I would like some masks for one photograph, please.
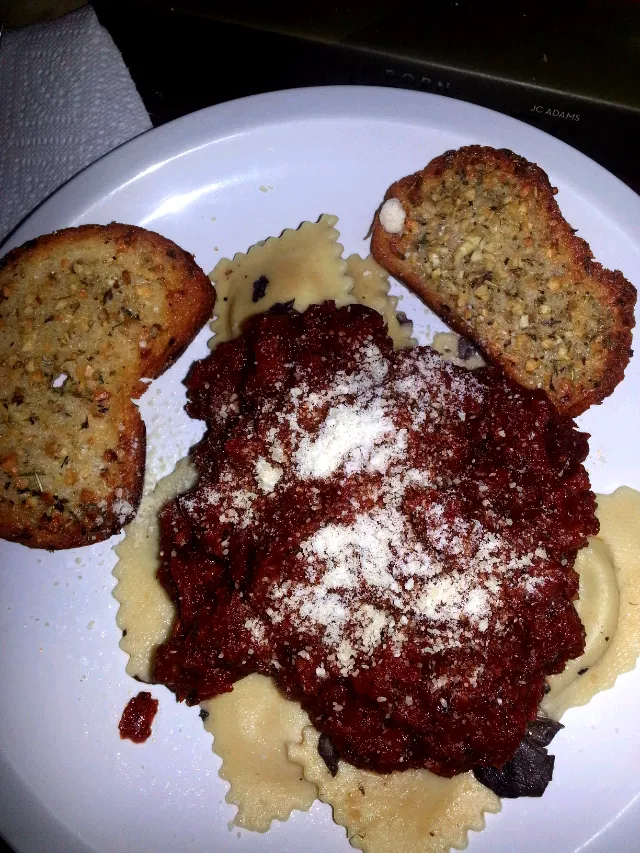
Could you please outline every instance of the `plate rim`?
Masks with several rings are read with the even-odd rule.
[[[45,231],[38,223],[49,221],[58,207],[81,208],[85,212],[98,202],[94,187],[110,185],[112,195],[129,184],[160,168],[170,160],[187,155],[195,149],[264,127],[295,121],[323,120],[340,118],[386,120],[424,126],[416,112],[423,106],[428,114],[429,106],[449,119],[448,125],[468,129],[467,120],[489,118],[493,129],[502,130],[509,136],[523,135],[525,148],[538,139],[546,148],[544,170],[548,172],[553,161],[561,159],[563,178],[570,176],[575,189],[590,185],[589,198],[597,203],[599,209],[606,208],[619,227],[633,242],[640,242],[640,195],[594,160],[570,145],[533,125],[486,107],[445,96],[411,90],[377,86],[333,85],[285,89],[253,95],[205,107],[142,133],[101,156],[56,189],[19,222],[0,245],[0,255]],[[621,219],[619,209],[630,206],[636,209],[635,214]],[[185,147],[185,130],[199,141]],[[154,163],[149,166],[149,142],[152,137]],[[217,124],[223,132],[215,134]]]

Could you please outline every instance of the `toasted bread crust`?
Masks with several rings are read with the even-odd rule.
[[[90,225],[62,230],[39,238],[11,251],[0,263],[0,469],[0,536],[29,546],[56,549],[75,547],[107,539],[134,516],[142,494],[145,454],[145,426],[133,400],[147,388],[141,378],[155,379],[177,359],[213,312],[216,291],[190,255],[166,238],[138,227],[114,223],[108,226]]]
[[[510,151],[470,145],[437,157],[422,171],[399,180],[388,189],[384,199],[397,198],[407,213],[402,234],[387,234],[376,215],[371,245],[374,258],[418,295],[457,332],[474,340],[485,355],[525,388],[542,388],[559,411],[573,417],[606,398],[621,380],[630,358],[636,290],[619,271],[609,271],[596,262],[587,243],[576,235],[562,215],[554,197],[556,192],[543,169]],[[464,252],[469,236],[480,247],[443,272],[442,253]],[[441,269],[435,278],[429,254],[434,252]],[[520,256],[521,266],[513,266],[513,254]],[[463,276],[456,290],[455,274]],[[585,316],[577,318],[583,304]],[[434,222],[441,231],[434,236]],[[487,198],[496,202],[487,208]],[[515,242],[505,243],[513,234]]]

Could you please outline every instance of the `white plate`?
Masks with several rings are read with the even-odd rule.
[[[204,270],[258,240],[326,212],[338,214],[345,250],[367,253],[366,233],[373,213],[388,185],[445,150],[474,142],[510,148],[541,165],[560,189],[558,200],[565,215],[605,265],[621,269],[630,280],[640,282],[640,199],[608,172],[568,146],[526,125],[485,109],[440,97],[390,89],[338,87],[267,94],[207,109],[146,134],[93,164],[35,211],[11,238],[11,246],[60,227],[117,219],[157,230],[194,253]],[[111,570],[115,561],[110,543],[53,555],[7,543],[0,543],[0,829],[21,853],[246,853],[255,851],[345,853],[349,849],[343,829],[332,824],[329,807],[319,805],[262,835],[227,829],[235,810],[224,802],[226,789],[196,709],[179,706],[164,688],[152,689],[161,702],[152,737],[143,747],[119,739],[117,724],[124,704],[140,687],[124,674],[125,655],[119,650]],[[541,800],[507,801],[482,834],[471,833],[471,853],[501,850],[610,853],[637,849],[637,825],[640,820],[640,679],[636,672],[621,677],[616,687],[566,715],[566,728],[554,741],[556,777]],[[615,394],[581,420],[593,436],[589,466],[595,491],[609,491],[624,483],[640,489],[640,420],[637,401],[640,390],[640,359],[636,358]],[[180,382],[191,360],[206,354],[206,330],[171,370],[153,384],[141,404],[149,432],[149,470],[156,477],[169,470],[201,432],[181,411],[184,395]],[[403,304],[421,332],[438,327],[418,301],[406,295]]]

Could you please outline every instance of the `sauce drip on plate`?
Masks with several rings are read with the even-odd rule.
[[[118,726],[121,738],[131,740],[136,743],[144,743],[152,734],[152,723],[158,709],[158,700],[154,699],[149,692],[141,691],[137,696],[130,699],[125,708]]]

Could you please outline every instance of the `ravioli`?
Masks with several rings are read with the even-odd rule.
[[[481,831],[485,812],[500,811],[500,800],[469,773],[447,779],[419,770],[381,776],[340,763],[336,778],[332,777],[316,750],[319,736],[298,704],[284,698],[269,679],[254,674],[237,683],[233,692],[202,703],[206,729],[214,735],[213,749],[224,759],[220,775],[231,785],[226,800],[238,807],[236,824],[262,833],[275,820],[285,820],[293,809],[307,810],[316,797],[332,805],[336,821],[344,826],[351,844],[370,853],[388,851],[434,853],[467,846],[468,830]],[[411,326],[400,321],[384,275],[373,261],[352,256],[343,262],[334,217],[324,216],[316,223],[307,223],[218,264],[211,276],[218,289],[217,319],[213,323],[213,346],[238,334],[243,320],[278,303],[290,303],[298,310],[325,299],[334,299],[338,305],[359,301],[382,313],[397,347],[412,345]],[[618,674],[634,667],[640,648],[640,621],[634,609],[640,602],[640,494],[624,487],[612,495],[599,497],[600,535],[579,555],[576,569],[581,577],[579,611],[588,631],[584,656],[570,663],[565,672],[553,678],[543,709],[557,719],[569,707],[587,702],[595,692],[612,686]],[[159,565],[157,513],[162,504],[192,487],[196,471],[188,460],[180,460],[175,471],[157,484],[155,491],[145,497],[137,518],[126,530],[125,540],[116,547],[119,561],[114,571],[118,581],[114,594],[120,605],[116,622],[123,631],[122,648],[130,656],[126,671],[143,681],[151,681],[154,651],[169,635],[175,613],[172,603],[154,575]],[[456,359],[460,353],[453,337],[436,348]]]

